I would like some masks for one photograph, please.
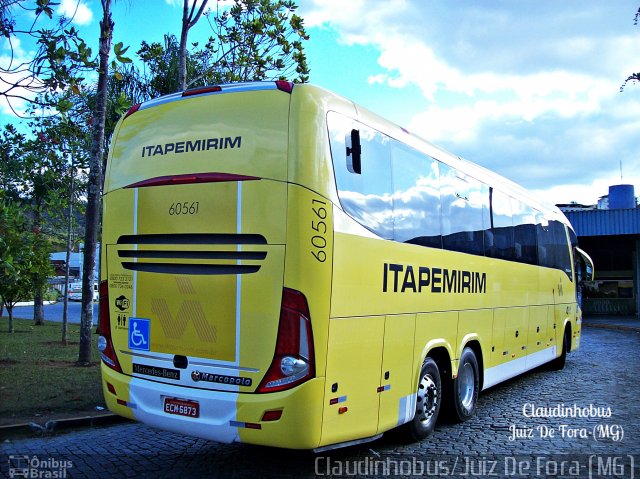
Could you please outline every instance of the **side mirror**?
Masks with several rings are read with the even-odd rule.
[[[352,129],[345,139],[346,151],[347,169],[352,173],[361,174],[361,147],[359,130]]]
[[[588,254],[583,250],[577,247],[576,246],[575,251],[580,255],[581,259],[585,266],[585,276],[583,277],[583,281],[593,281],[595,276],[594,271],[594,265],[592,260]]]

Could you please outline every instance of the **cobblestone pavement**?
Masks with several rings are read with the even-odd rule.
[[[565,370],[559,372],[539,369],[481,394],[476,417],[464,424],[441,423],[432,437],[418,444],[405,444],[391,433],[376,442],[315,455],[308,452],[282,450],[239,444],[225,445],[153,429],[134,423],[81,430],[43,438],[5,440],[1,445],[0,471],[4,477],[106,477],[188,478],[193,477],[357,477],[431,476],[522,477],[640,477],[640,423],[638,417],[640,358],[640,333],[590,328],[584,328],[581,350],[569,355]],[[556,417],[564,409],[574,411],[578,417]],[[19,466],[35,469],[37,476]]]

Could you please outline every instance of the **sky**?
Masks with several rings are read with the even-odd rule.
[[[631,73],[640,71],[640,25],[634,25],[634,16],[640,5],[640,0],[455,0],[297,0],[310,39],[305,44],[311,83],[327,88],[396,123],[428,141],[494,171],[533,191],[550,203],[571,203],[594,204],[615,184],[634,184],[636,196],[640,195],[640,84],[629,83],[621,93],[620,86]],[[141,41],[161,41],[164,33],[180,34],[181,0],[129,0],[113,4],[114,40],[131,46],[129,54],[138,50]],[[85,39],[98,38],[100,6],[99,0],[60,0],[59,11],[74,16],[75,25]],[[204,18],[191,30],[189,41],[205,40],[211,29]],[[0,100],[0,125],[17,121]],[[13,44],[18,55],[27,58],[32,51],[29,45]],[[5,41],[0,42],[0,61],[6,61],[8,48]]]

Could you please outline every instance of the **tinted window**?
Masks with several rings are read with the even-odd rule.
[[[511,200],[509,196],[498,190],[491,189],[490,194],[490,223],[489,228],[485,230],[485,255],[499,259],[512,260],[515,258],[514,245],[514,232],[511,207]]]
[[[564,271],[571,280],[572,276],[571,260],[569,246],[564,224],[558,221],[554,220],[548,222],[542,218],[537,227],[539,265],[557,269]]]
[[[537,264],[536,222],[536,210],[515,199],[511,198],[512,212],[514,228],[514,260],[517,261],[530,264]]]
[[[572,275],[572,266],[571,261],[570,248],[564,224],[558,221],[552,221],[550,222],[552,229],[554,238],[554,242],[556,250],[556,267],[566,273],[571,280],[573,280]]]
[[[393,234],[392,199],[390,148],[390,138],[381,133],[331,111],[328,115],[328,121],[331,150],[339,198],[344,210],[358,222],[383,238],[391,239]],[[361,145],[361,174],[349,172],[347,163],[346,146],[346,139],[350,137],[352,129],[358,129]]]
[[[488,201],[488,188],[474,179],[465,175],[446,165],[440,164],[440,189],[442,220],[443,247],[446,249],[480,255],[484,255],[483,238],[484,223],[483,219]]]
[[[393,179],[393,198],[394,240],[432,247],[441,247],[440,204],[440,198],[438,180],[438,162],[430,157],[420,153],[394,140],[391,148]]]
[[[539,214],[537,219],[536,230],[537,249],[538,259],[538,264],[541,266],[555,268],[555,252],[553,232],[547,220],[540,214]]]
[[[551,267],[565,272],[569,278],[573,281],[571,269],[571,256],[569,243],[564,224],[559,221],[554,220],[549,222],[549,228],[551,232],[551,241],[553,253],[553,264]]]

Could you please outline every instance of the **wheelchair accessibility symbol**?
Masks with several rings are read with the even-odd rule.
[[[129,350],[130,349],[149,351],[150,349],[150,319],[134,318],[129,318],[128,341]]]

